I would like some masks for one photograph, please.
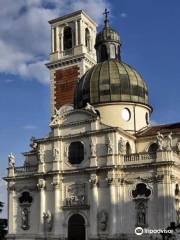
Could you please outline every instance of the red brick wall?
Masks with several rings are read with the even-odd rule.
[[[76,86],[76,83],[79,77],[79,68],[78,66],[74,66],[64,69],[60,69],[56,71],[55,76],[55,93],[54,91],[55,97],[54,95],[55,101],[55,106],[58,110],[62,105],[73,103],[75,86]]]

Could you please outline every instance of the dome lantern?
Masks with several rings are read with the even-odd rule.
[[[118,33],[110,27],[109,22],[109,17],[108,19],[109,10],[108,12],[106,8],[105,11],[103,14],[105,15],[104,26],[103,30],[97,34],[96,38],[96,42],[95,47],[97,55],[97,63],[102,62],[107,60],[114,59],[120,60],[120,48],[121,46],[120,37]]]

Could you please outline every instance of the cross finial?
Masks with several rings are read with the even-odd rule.
[[[104,19],[105,27],[107,27],[109,22],[108,16],[109,12],[106,8],[103,14],[104,16],[105,14],[105,21]]]

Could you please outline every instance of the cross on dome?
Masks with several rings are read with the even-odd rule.
[[[105,7],[105,10],[103,14],[104,16],[105,14],[105,21],[104,19],[105,26],[106,28],[109,24],[108,14],[110,13]]]

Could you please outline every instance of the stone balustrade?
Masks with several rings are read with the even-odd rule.
[[[20,175],[27,174],[35,172],[37,172],[38,168],[38,165],[33,165],[31,166],[27,166],[15,167],[14,171],[15,175]]]

